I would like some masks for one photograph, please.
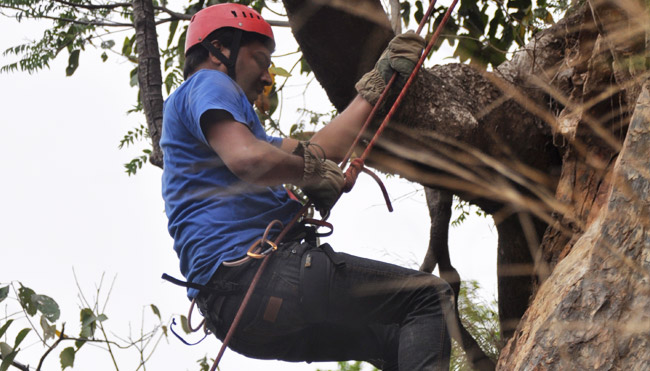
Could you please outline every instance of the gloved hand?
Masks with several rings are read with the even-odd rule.
[[[325,159],[324,153],[322,153],[322,158],[317,156],[314,150],[316,146],[309,142],[301,141],[292,153],[302,156],[304,160],[303,180],[298,185],[314,204],[316,208],[322,216],[326,216],[338,199],[345,181],[342,171],[336,163],[330,160]]]
[[[411,31],[408,31],[393,38],[378,60],[373,70],[367,73],[356,83],[355,87],[357,91],[365,100],[374,105],[377,101],[394,72],[399,73],[393,87],[400,89],[403,87],[418,61],[425,46],[425,42],[423,38]]]

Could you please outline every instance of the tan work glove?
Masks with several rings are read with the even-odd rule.
[[[367,73],[356,83],[355,87],[357,91],[365,100],[374,105],[377,101],[394,72],[399,73],[393,87],[401,90],[417,63],[425,46],[425,42],[423,38],[411,31],[408,31],[393,38],[378,60],[373,70]]]
[[[322,216],[328,215],[330,210],[338,199],[345,181],[342,171],[336,163],[330,160],[326,160],[323,152],[321,157],[317,156],[314,150],[318,148],[322,153],[322,149],[306,141],[301,141],[293,152],[295,154],[303,157],[304,161],[304,167],[302,181],[298,185],[313,203]]]

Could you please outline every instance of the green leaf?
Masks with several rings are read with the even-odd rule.
[[[14,345],[14,349],[18,348],[19,345],[24,339],[31,330],[31,328],[25,328],[21,330],[16,337]]]
[[[56,335],[56,326],[52,325],[50,325],[45,315],[42,315],[40,320],[40,324],[43,331],[44,337],[46,341],[49,339],[54,338]]]
[[[400,2],[401,14],[402,19],[406,27],[408,27],[410,18],[410,3],[407,1],[402,1],[404,2]]]
[[[8,344],[4,342],[0,342],[0,356],[1,354],[3,358],[9,355],[13,350],[13,348]]]
[[[414,17],[417,23],[419,24],[421,21],[424,15],[423,5],[421,1],[419,0],[415,2],[416,7],[416,11],[414,13]]]
[[[311,67],[303,56],[301,59],[300,64],[301,62],[301,69],[300,73],[303,74],[307,74],[307,75],[312,72],[312,71]]]
[[[80,50],[78,49],[74,49],[70,54],[69,60],[68,61],[68,65],[66,69],[66,76],[72,76],[78,67],[79,65],[79,60]]]
[[[174,82],[174,78],[173,74],[169,73],[165,79],[164,84],[168,95],[169,93],[170,95],[171,90],[173,87]]]
[[[68,347],[63,350],[60,354],[61,369],[63,370],[68,367],[73,367],[74,363],[75,355],[75,349],[72,347]]]
[[[172,57],[170,57],[165,60],[164,67],[165,71],[174,66],[174,58]]]
[[[161,319],[161,315],[159,310],[156,305],[152,304],[150,305],[153,312],[159,319]]]
[[[97,316],[96,321],[98,322],[102,322],[108,319],[108,317],[104,314],[99,314],[101,315]]]
[[[13,319],[9,319],[1,328],[0,326],[0,337],[3,336],[6,331],[13,321]]]
[[[109,40],[107,41],[102,41],[100,46],[101,46],[102,49],[110,49],[115,45],[115,41],[113,40]]]
[[[135,39],[135,35],[131,38],[127,37],[126,36],[123,44],[122,53],[123,55],[128,57],[129,56],[132,54],[132,50],[133,42]]]
[[[176,31],[178,26],[178,20],[173,20],[175,21],[170,22],[169,35],[167,43],[167,47],[169,48],[172,42]]]
[[[77,349],[77,350],[81,348],[86,342],[86,340],[80,339],[79,339],[75,341],[75,346]]]
[[[186,334],[190,334],[192,333],[189,327],[187,317],[186,317],[183,315],[181,315],[181,326],[183,330]]]
[[[275,86],[269,96],[269,115],[272,115],[275,111],[279,105],[279,100],[277,92],[275,90]]]
[[[3,355],[3,360],[1,364],[0,365],[0,371],[7,371],[10,366],[18,353],[17,351],[12,351],[9,355],[5,357]]]
[[[0,288],[0,302],[1,302],[8,297],[9,288],[8,284],[7,286]]]
[[[283,68],[281,67],[277,67],[273,66],[269,68],[269,72],[277,76],[288,77],[292,76],[291,75],[290,73]]]
[[[80,317],[81,327],[80,338],[91,338],[94,334],[96,327],[96,322],[97,318],[94,314],[92,310],[88,308],[85,308],[80,311]]]
[[[130,86],[133,87],[138,85],[138,69],[136,66],[130,73]]]
[[[32,296],[36,293],[31,289],[27,287],[21,285],[18,291],[18,297],[22,308],[26,311],[28,315],[33,316],[37,313],[37,307],[32,300]]]
[[[60,315],[60,310],[58,305],[55,300],[48,296],[44,295],[33,295],[32,300],[36,306],[38,311],[39,311],[46,317],[48,321],[52,322],[52,323],[59,319]]]
[[[106,62],[106,61],[108,58],[108,56],[106,52],[103,52],[101,55],[102,62]]]

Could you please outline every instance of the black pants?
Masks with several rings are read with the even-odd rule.
[[[275,359],[294,362],[363,360],[385,370],[417,371],[422,370],[447,370],[449,366],[450,342],[444,314],[453,312],[453,294],[448,284],[435,276],[385,263],[341,253],[323,254],[321,248],[307,243],[291,242],[283,245],[274,253],[257,286],[239,325],[229,345],[235,351],[249,357],[261,359]],[[200,295],[197,302],[210,328],[220,340],[224,338],[246,293],[228,296]],[[235,281],[248,288],[259,265],[258,259],[237,267],[220,267],[211,281]]]

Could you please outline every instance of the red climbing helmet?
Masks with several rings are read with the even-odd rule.
[[[193,46],[202,42],[209,34],[218,29],[226,27],[230,27],[244,31],[256,33],[263,35],[274,41],[273,33],[270,24],[263,19],[258,12],[251,8],[240,4],[225,3],[211,6],[203,9],[192,16],[187,32],[185,46],[185,55]]]

